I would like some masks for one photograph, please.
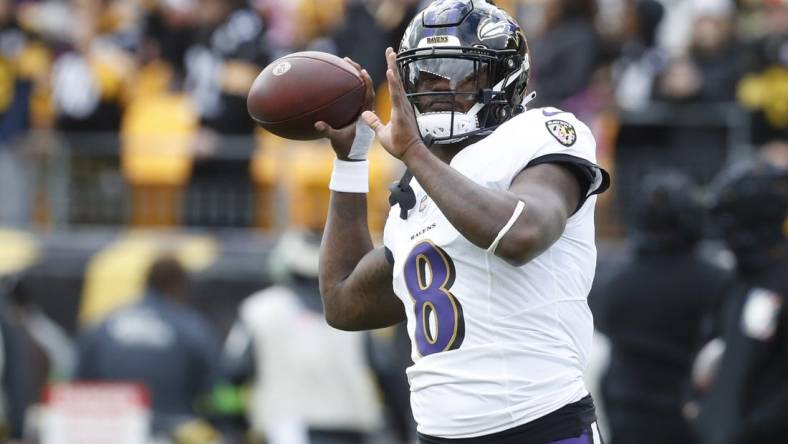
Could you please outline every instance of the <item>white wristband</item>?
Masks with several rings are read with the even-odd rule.
[[[375,132],[365,123],[360,118],[356,124],[356,128],[355,137],[350,149],[348,156],[349,159],[356,160],[367,160],[367,155],[374,140]]]
[[[497,247],[500,241],[511,228],[523,212],[525,205],[522,201],[518,201],[517,205],[510,219],[500,231],[490,246],[488,247],[487,252],[494,254]]]
[[[335,159],[334,161],[332,174],[329,186],[332,191],[355,193],[369,193],[369,163],[367,160],[359,161],[346,161]]]

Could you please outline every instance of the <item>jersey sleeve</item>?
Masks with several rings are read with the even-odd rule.
[[[543,142],[525,167],[546,163],[555,163],[560,164],[570,169],[577,179],[584,193],[578,208],[592,195],[604,192],[609,186],[609,176],[607,172],[596,164],[596,143],[591,130],[571,113],[563,112],[554,108],[539,109],[542,118],[541,126],[550,137],[542,137]]]
[[[609,175],[596,164],[596,145],[594,137],[589,128],[572,114],[552,108],[543,108],[528,111],[510,120],[496,130],[489,138],[488,151],[463,159],[466,168],[473,169],[483,177],[488,186],[499,189],[509,189],[514,178],[525,168],[544,163],[556,163],[567,167],[577,179],[583,191],[583,195],[578,208],[591,196],[603,192],[609,185]]]

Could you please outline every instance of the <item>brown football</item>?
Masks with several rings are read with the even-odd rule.
[[[331,54],[313,51],[294,53],[281,58],[268,65],[258,76],[251,87],[247,99],[247,109],[250,116],[263,128],[282,137],[295,140],[312,140],[322,137],[314,128],[315,122],[323,120],[334,128],[341,128],[353,122],[359,115],[363,106],[365,87],[355,68],[344,60]]]

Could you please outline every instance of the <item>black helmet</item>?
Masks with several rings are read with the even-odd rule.
[[[516,21],[503,10],[483,0],[437,0],[414,18],[407,28],[400,46],[397,61],[407,96],[414,108],[422,136],[430,135],[436,143],[446,143],[460,140],[471,135],[486,135],[499,125],[523,110],[523,100],[526,89],[530,64],[526,39]],[[457,109],[457,101],[466,102],[467,109]]]
[[[702,199],[693,180],[687,174],[677,171],[664,171],[646,176],[642,183],[640,197],[636,210],[635,225],[636,231],[635,240],[639,248],[646,251],[672,251],[692,248],[701,238],[703,226],[703,206]]]
[[[740,263],[744,261],[751,262],[765,251],[781,246],[785,241],[784,225],[788,208],[788,172],[765,161],[760,160],[738,163],[722,171],[712,184],[711,210],[714,223],[725,241],[735,254]]]

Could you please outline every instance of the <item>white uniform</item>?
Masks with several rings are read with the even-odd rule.
[[[380,409],[371,372],[366,362],[363,334],[355,332],[346,332],[330,328],[322,315],[306,309],[291,289],[283,286],[273,286],[254,294],[244,301],[240,309],[241,320],[251,331],[254,341],[258,378],[251,393],[250,418],[253,428],[265,436],[270,443],[291,443],[306,442],[306,428],[355,431],[370,433],[380,425]],[[300,440],[293,436],[304,436]]]
[[[588,395],[582,379],[591,345],[593,328],[592,316],[586,300],[595,273],[594,212],[595,196],[591,196],[569,220],[561,237],[549,249],[522,267],[515,267],[468,241],[454,228],[414,178],[411,183],[417,202],[406,220],[401,219],[399,205],[393,206],[384,230],[384,243],[394,256],[393,288],[405,307],[414,363],[408,370],[412,408],[420,433],[447,438],[466,438],[499,432],[534,420]],[[530,110],[511,119],[489,136],[459,152],[450,163],[453,168],[480,185],[497,190],[508,190],[514,177],[527,166],[546,161],[570,161],[595,164],[595,142],[589,129],[571,114],[549,108]],[[596,176],[587,194],[597,192],[603,182],[601,170],[591,164]]]

